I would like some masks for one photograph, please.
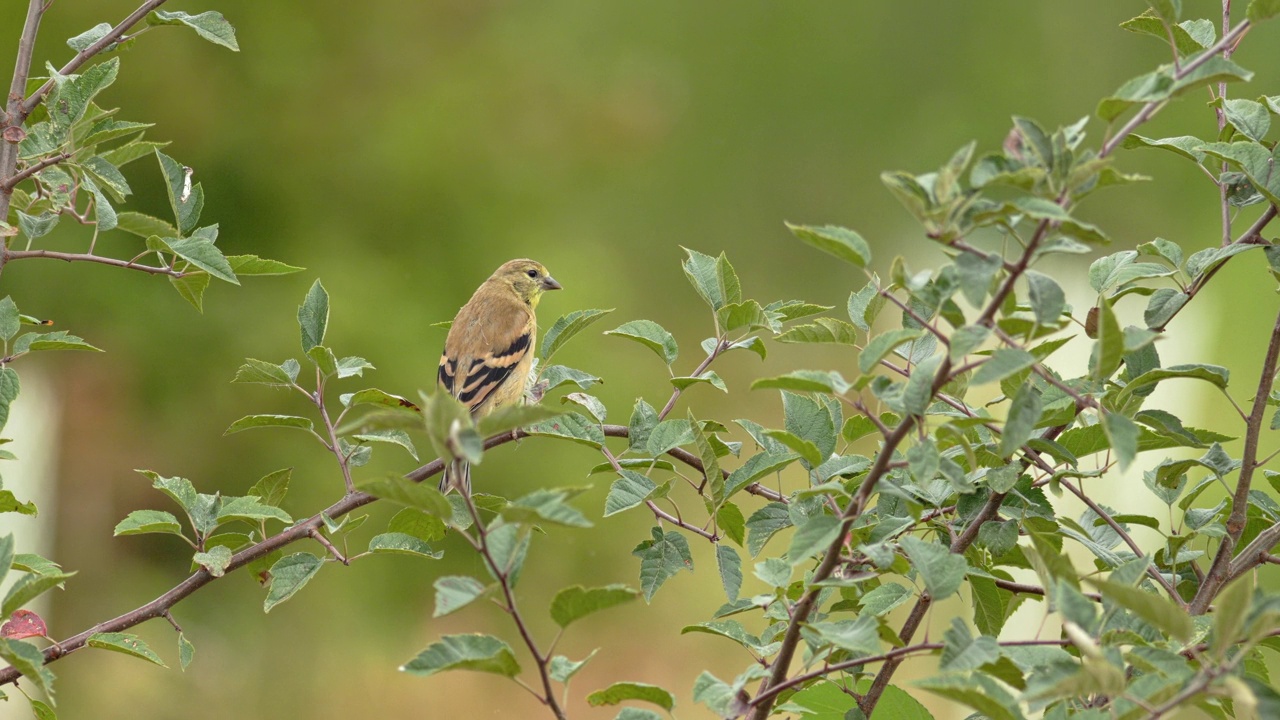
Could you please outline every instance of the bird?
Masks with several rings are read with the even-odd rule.
[[[501,265],[475,292],[454,318],[446,338],[438,369],[438,386],[467,407],[473,418],[479,418],[499,407],[521,402],[533,361],[537,330],[535,310],[544,291],[563,289],[543,265],[531,259],[515,259]],[[466,496],[470,494],[470,467],[465,460],[455,459],[445,467],[439,487],[443,494],[455,487]]]

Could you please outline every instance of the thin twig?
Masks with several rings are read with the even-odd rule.
[[[729,347],[730,343],[723,338],[718,338],[716,344],[706,358],[695,368],[690,377],[700,377],[715,359]],[[673,408],[676,402],[683,392],[682,388],[678,387],[674,389],[672,394],[663,408],[658,414],[658,420],[660,421],[666,418]]]
[[[315,540],[326,549],[333,558],[344,565],[350,565],[350,560],[321,532],[319,528],[312,528],[309,533],[310,537]]]
[[[19,42],[17,56],[5,107],[5,118],[0,127],[0,131],[13,127],[20,129],[27,115],[22,110],[25,92],[39,27],[45,8],[41,0],[29,0],[27,12]],[[0,139],[0,181],[8,187],[8,181],[15,173],[19,152],[19,144]],[[7,218],[12,195],[10,190],[0,191],[0,220]],[[4,258],[0,256],[0,269],[4,263]]]
[[[46,168],[64,161],[73,156],[71,152],[63,152],[44,159],[14,174],[7,180],[0,183],[0,193],[10,194],[18,184]]]
[[[177,278],[183,277],[186,273],[170,268],[135,264],[133,261],[84,253],[70,253],[42,249],[30,250],[12,250],[0,248],[0,265],[15,260],[34,258],[43,258],[60,260],[68,262],[90,262],[139,271],[151,274],[165,275]]]

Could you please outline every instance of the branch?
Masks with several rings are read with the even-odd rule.
[[[7,180],[0,183],[0,193],[9,194],[15,189],[18,184],[46,168],[59,163],[71,157],[73,153],[67,152],[63,152],[56,155],[49,157],[14,174]]]
[[[44,0],[29,0],[26,17],[19,42],[17,55],[9,92],[5,105],[5,116],[0,126],[1,131],[12,127],[20,128],[27,114],[22,111],[24,96],[40,22],[45,9]],[[7,185],[16,168],[19,151],[17,143],[0,138],[0,180]],[[7,218],[11,197],[10,191],[0,192],[0,220]]]
[[[126,32],[143,19],[152,11],[163,4],[167,0],[147,0],[97,41],[78,53],[59,70],[58,74],[64,76],[72,74],[90,59],[118,41]],[[54,83],[52,77],[42,85],[29,97],[21,103],[21,118],[25,119],[53,88]],[[21,91],[25,92],[25,85]]]
[[[1251,26],[1251,22],[1247,19],[1223,36],[1219,42],[1209,48],[1174,72],[1173,77],[1175,82],[1182,79],[1216,55],[1230,52]],[[1099,160],[1111,154],[1126,137],[1156,114],[1168,101],[1167,99],[1147,103],[1112,137],[1103,144],[1098,155]]]
[[[135,263],[131,260],[127,260],[84,253],[71,253],[40,249],[34,250],[10,250],[6,248],[0,248],[0,267],[12,260],[35,258],[44,258],[60,260],[68,262],[91,262],[140,271],[151,274],[165,275],[177,278],[183,277],[186,273],[168,267],[141,265]]]
[[[1222,539],[1204,582],[1200,586],[1189,608],[1191,613],[1196,615],[1205,613],[1214,597],[1233,577],[1232,557],[1246,527],[1249,494],[1254,473],[1261,464],[1257,461],[1259,437],[1264,426],[1265,417],[1280,358],[1280,314],[1278,314],[1271,338],[1267,348],[1253,405],[1246,423],[1246,432],[1241,467],[1232,500],[1231,512],[1226,523],[1227,534]]]
[[[699,377],[716,358],[720,354],[726,350],[729,344],[724,338],[718,338],[715,346],[707,357],[695,368],[690,377]],[[682,388],[676,387],[668,401],[663,408],[658,414],[658,421],[664,420],[673,408],[677,400],[683,392]]]
[[[557,701],[551,682],[549,671],[549,657],[541,651],[532,636],[517,606],[510,580],[510,568],[499,566],[488,546],[487,530],[477,509],[469,493],[462,493],[476,530],[477,537],[473,544],[481,555],[501,587],[505,602],[505,609],[512,618],[527,648],[535,661],[544,690],[544,695],[533,694],[552,711],[558,720],[566,720],[566,714]]]

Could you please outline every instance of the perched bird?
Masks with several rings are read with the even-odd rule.
[[[482,284],[457,314],[448,333],[438,369],[438,385],[469,408],[473,418],[486,415],[497,407],[521,402],[534,355],[537,327],[535,309],[544,291],[562,288],[541,263],[528,259],[516,259],[503,264]],[[463,493],[470,494],[470,470],[466,461],[456,460],[445,469],[440,485],[441,493],[457,486]]]

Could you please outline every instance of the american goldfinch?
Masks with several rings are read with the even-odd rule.
[[[477,290],[457,314],[448,333],[438,369],[438,385],[469,408],[473,417],[483,416],[500,406],[521,402],[534,355],[537,329],[535,309],[544,291],[562,288],[542,264],[529,259],[516,259],[503,264]],[[470,494],[470,470],[466,461],[456,460],[445,469],[440,485],[441,493],[457,486],[464,494]]]

